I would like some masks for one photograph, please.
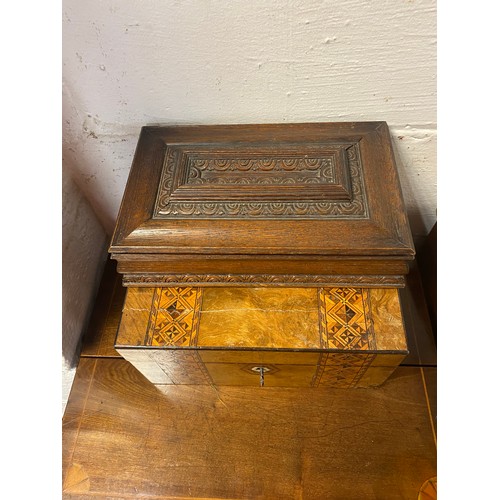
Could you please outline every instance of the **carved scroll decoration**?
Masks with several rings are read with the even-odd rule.
[[[248,218],[285,219],[289,218],[300,219],[330,218],[334,219],[351,218],[360,219],[369,218],[359,148],[357,142],[340,145],[330,145],[329,150],[336,148],[343,151],[347,162],[346,177],[350,192],[349,199],[341,200],[327,199],[308,199],[306,195],[301,199],[287,201],[279,200],[252,200],[252,193],[248,191],[248,197],[236,200],[219,199],[206,201],[197,199],[183,200],[174,199],[179,192],[178,186],[194,188],[201,186],[227,187],[227,193],[232,187],[240,189],[245,186],[289,186],[304,187],[304,193],[308,193],[305,187],[318,185],[327,186],[337,182],[336,173],[335,156],[326,153],[322,155],[320,145],[316,154],[289,155],[258,157],[242,153],[239,158],[223,158],[204,157],[191,146],[191,150],[187,152],[180,146],[167,146],[161,178],[156,201],[153,218],[157,219],[168,218],[212,218],[235,219]],[[180,179],[184,174],[187,179]]]
[[[190,159],[188,168],[189,174],[187,184],[219,184],[230,185],[237,184],[246,185],[257,184],[280,185],[305,184],[317,184],[327,181],[333,182],[335,178],[332,158],[302,158],[264,158],[242,159]],[[225,175],[219,175],[223,171]],[[283,175],[272,175],[278,173]]]
[[[379,275],[289,275],[257,274],[253,275],[245,274],[182,274],[135,274],[124,274],[123,284],[127,286],[214,286],[239,285],[244,286],[307,286],[356,286],[385,288],[404,287],[404,277],[397,275],[393,276]]]

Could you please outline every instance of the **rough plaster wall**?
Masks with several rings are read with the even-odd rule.
[[[63,223],[62,242],[63,246],[62,253],[62,295],[63,299],[62,310],[62,401],[64,410],[74,376],[76,360],[75,356],[78,350],[80,337],[87,324],[96,290],[106,257],[107,244],[108,238],[87,200],[73,180],[67,169],[63,167],[62,218]]]
[[[145,0],[63,0],[64,157],[72,161],[76,180],[89,199],[108,233],[112,232],[140,128],[144,124],[191,124],[373,120],[387,120],[393,136],[403,189],[414,235],[426,235],[436,218],[436,23],[435,0],[343,0],[331,1],[309,0],[232,0]]]

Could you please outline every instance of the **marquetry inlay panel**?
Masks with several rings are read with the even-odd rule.
[[[341,388],[354,388],[366,372],[375,358],[376,354],[355,354],[333,353],[326,353],[321,355],[317,370],[311,384],[315,387],[321,386]]]
[[[188,346],[195,343],[198,327],[201,293],[200,289],[188,287],[174,287],[170,288],[155,288],[151,310],[151,314],[145,339],[145,345],[158,346]]]
[[[372,326],[370,322],[370,311],[369,290],[358,288],[321,288],[320,293],[321,308],[320,306],[321,325],[320,329],[322,346],[327,348],[338,349],[356,349],[361,350],[376,349],[376,344]]]

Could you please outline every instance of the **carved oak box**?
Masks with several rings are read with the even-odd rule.
[[[142,129],[110,248],[128,290],[115,348],[156,385],[185,384],[363,387],[382,383],[408,353],[397,288],[402,287],[414,249],[403,202],[386,122],[265,125],[146,127]]]
[[[324,123],[265,125],[146,127],[142,129],[122,203],[110,249],[126,286],[219,285],[249,285],[403,287],[409,261],[414,257],[414,249],[402,198],[387,125],[383,122],[361,123]]]

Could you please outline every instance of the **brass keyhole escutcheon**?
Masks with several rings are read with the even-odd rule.
[[[272,370],[268,367],[264,366],[255,366],[251,368],[251,371],[260,374],[260,386],[263,387],[264,385],[264,375],[267,371],[268,372]]]

